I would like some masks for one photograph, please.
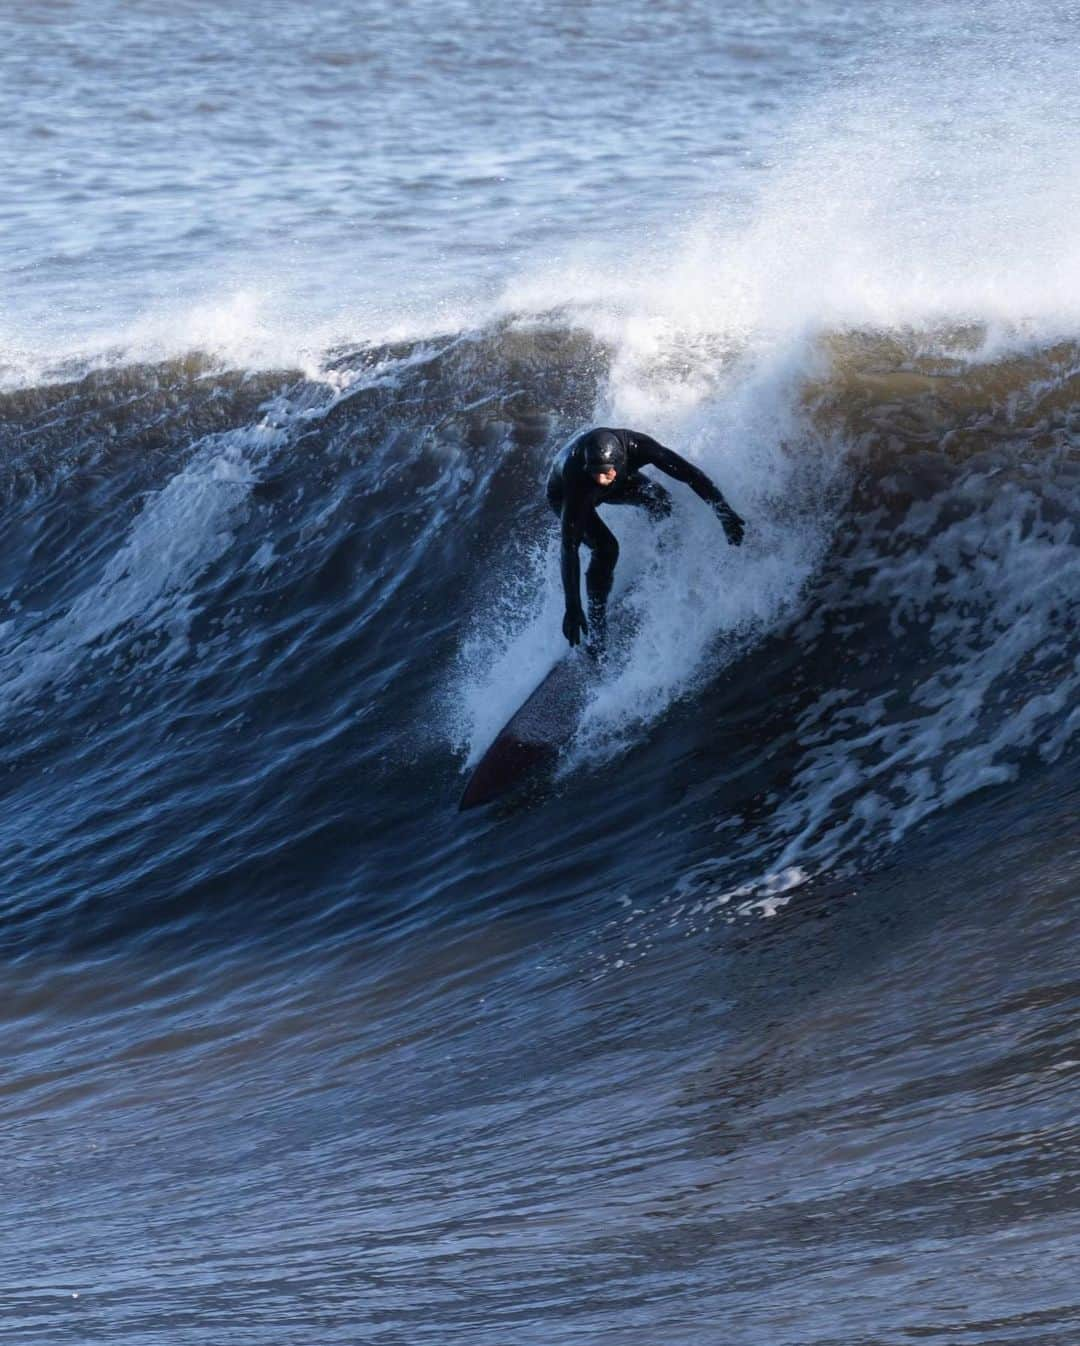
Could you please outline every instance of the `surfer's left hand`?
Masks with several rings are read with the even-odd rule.
[[[725,503],[715,505],[715,511],[723,526],[728,543],[733,546],[741,545],[745,530],[745,522],[730,506]]]

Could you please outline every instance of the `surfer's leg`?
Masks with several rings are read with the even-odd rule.
[[[664,486],[642,475],[639,484],[635,482],[633,492],[626,502],[638,505],[646,510],[653,522],[660,522],[668,517],[672,510],[672,502],[670,494]]]
[[[628,481],[624,490],[616,497],[612,498],[605,503],[637,506],[645,509],[654,522],[662,521],[670,515],[672,508],[671,496],[664,486],[640,473],[633,473]]]
[[[619,544],[614,535],[593,511],[584,533],[583,540],[590,551],[591,557],[586,576],[586,589],[588,601],[588,617],[593,644],[602,644],[606,635],[606,606],[612,588],[614,572],[619,553]]]

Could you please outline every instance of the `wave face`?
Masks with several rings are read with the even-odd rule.
[[[82,941],[138,919],[150,931],[188,922],[193,904],[250,911],[252,883],[268,882],[275,900],[258,904],[269,920],[322,918],[326,887],[345,882],[355,922],[402,899],[387,896],[424,856],[414,900],[429,889],[465,823],[437,841],[462,775],[562,649],[556,529],[543,503],[544,473],[557,446],[588,418],[611,374],[612,349],[555,319],[510,321],[454,338],[337,352],[318,383],[295,373],[223,374],[201,359],[113,370],[6,396],[5,532],[12,541],[4,580],[0,686],[15,807],[8,814],[9,939],[23,939],[44,923]],[[863,332],[823,337],[807,357],[807,375],[772,388],[766,427],[756,410],[761,378],[729,373],[708,421],[687,437],[690,453],[725,443],[717,474],[755,526],[737,553],[688,491],[666,525],[616,516],[625,547],[614,600],[627,630],[625,651],[601,677],[544,818],[598,795],[630,829],[680,806],[682,762],[722,735],[725,757],[696,806],[703,819],[740,819],[737,839],[690,870],[747,881],[790,869],[849,870],[890,852],[927,820],[989,787],[1011,785],[1068,754],[1076,727],[1077,464],[1071,438],[1078,351],[1068,343],[978,359],[971,331],[942,335],[937,355],[897,338]]]

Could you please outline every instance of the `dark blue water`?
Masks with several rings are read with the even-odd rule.
[[[826,1346],[926,1342],[1072,1346],[1080,1332],[1076,916],[1080,425],[1071,13],[938,7],[915,21],[841,7],[548,7],[543,12],[156,6],[31,5],[6,21],[8,199],[0,409],[0,947],[2,958],[0,1325],[20,1343],[398,1343]],[[736,553],[698,500],[678,486],[670,524],[618,517],[621,655],[604,669],[554,774],[522,798],[459,814],[466,772],[561,651],[557,545],[542,489],[550,457],[575,430],[595,422],[639,425],[705,465],[749,523]]]

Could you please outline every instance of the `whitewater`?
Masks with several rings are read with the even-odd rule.
[[[12,1342],[604,1343],[679,1346],[954,1342],[1071,1346],[1080,1328],[1076,1015],[1077,733],[1080,728],[1080,242],[1080,12],[1070,5],[932,3],[901,15],[881,4],[561,5],[518,14],[489,4],[325,6],[35,0],[0,21],[0,156],[8,189],[0,251],[0,781],[4,1197],[0,1321]],[[581,724],[544,787],[492,809],[456,812],[466,773],[563,650],[557,531],[542,490],[553,453],[591,423],[638,427],[703,466],[748,523],[737,551],[698,499],[675,485],[669,522],[612,511],[625,646],[596,679]]]

